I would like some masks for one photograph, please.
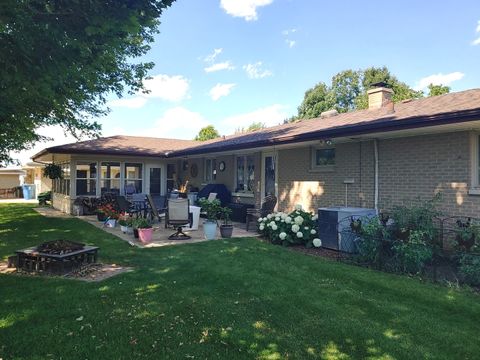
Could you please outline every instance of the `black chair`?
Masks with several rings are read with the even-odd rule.
[[[177,227],[177,231],[168,237],[168,239],[179,240],[184,240],[192,238],[183,232],[182,226],[189,225],[191,228],[193,217],[189,210],[189,199],[179,198],[177,199],[167,199],[167,207],[165,219],[165,226],[166,228],[170,225]]]
[[[258,218],[267,216],[268,214],[272,213],[275,207],[277,202],[277,198],[273,195],[269,195],[264,198],[260,209],[247,209],[246,222],[246,229],[248,232],[249,228],[250,221],[255,220],[255,222]]]
[[[146,213],[147,211],[147,217],[151,217],[152,220],[156,218],[161,222],[162,217],[166,216],[165,215],[166,209],[165,203],[166,197],[164,196],[160,196],[155,198],[151,195],[150,194],[146,194],[146,204],[147,208]]]
[[[127,200],[124,196],[123,196],[118,195],[115,199],[117,207],[117,210],[122,213],[126,213],[130,215],[130,216],[134,215],[138,215],[139,211],[134,207],[132,203]]]

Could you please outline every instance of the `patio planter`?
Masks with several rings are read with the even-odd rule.
[[[97,212],[97,220],[101,222],[104,222],[107,218],[105,214],[106,213],[101,212]]]
[[[133,229],[134,231],[133,227],[129,226],[127,226],[126,229],[126,233],[128,234],[132,234],[134,233]]]
[[[139,238],[142,243],[150,243],[152,239],[153,232],[153,228],[142,228],[138,229]]]
[[[220,233],[222,238],[231,238],[233,233],[233,225],[221,225],[220,228]]]
[[[123,234],[124,232],[124,234],[128,233],[128,227],[124,225],[120,225],[120,228]]]
[[[134,238],[138,239],[139,237],[139,232],[137,228],[133,228],[133,232]]]
[[[206,220],[203,224],[203,228],[205,239],[210,240],[212,240],[216,238],[217,223],[214,221],[210,221]]]

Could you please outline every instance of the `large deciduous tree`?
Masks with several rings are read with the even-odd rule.
[[[46,139],[36,132],[39,127],[58,124],[66,131],[77,137],[82,135],[93,136],[99,133],[100,125],[91,119],[107,112],[105,105],[108,94],[114,93],[121,97],[124,92],[132,93],[144,90],[143,81],[153,66],[151,62],[144,63],[132,60],[148,52],[154,35],[158,31],[159,19],[164,9],[172,4],[173,0],[144,0],[126,1],[104,0],[2,0],[0,7],[0,165],[10,162],[9,152],[27,149],[36,142]]]
[[[299,119],[306,119],[320,116],[321,112],[334,109],[340,112],[346,112],[358,109],[364,109],[368,107],[368,99],[367,92],[373,83],[384,82],[394,91],[393,99],[394,103],[406,99],[419,98],[423,96],[423,92],[414,90],[391,74],[389,70],[385,67],[371,67],[369,68],[355,71],[350,69],[342,71],[333,76],[331,87],[322,82],[305,92],[304,99],[298,109],[298,115],[292,120]]]
[[[200,130],[198,134],[195,138],[194,140],[199,141],[205,141],[213,139],[220,137],[220,135],[213,125],[208,125]]]

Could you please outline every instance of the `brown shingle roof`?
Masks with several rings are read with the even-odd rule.
[[[48,148],[33,157],[34,158],[45,152],[66,154],[73,153],[97,153],[113,155],[150,156],[160,157],[165,156],[174,151],[183,149],[197,145],[199,142],[191,140],[185,140],[145,137],[129,136],[117,135],[119,136],[104,137],[96,139],[56,146]]]
[[[370,110],[360,110],[325,118],[318,118],[280,125],[248,133],[232,135],[204,142],[184,140],[126,136],[115,136],[57,146],[46,149],[32,157],[33,159],[45,153],[100,153],[114,155],[128,155],[170,157],[258,147],[270,145],[305,141],[324,138],[332,138],[359,134],[385,132],[399,129],[421,127],[476,120],[480,120],[480,89],[473,89],[460,92],[396,103],[393,112],[385,108]]]
[[[179,155],[263,146],[284,143],[308,140],[314,138],[347,136],[356,133],[379,132],[392,130],[403,126],[418,127],[437,125],[441,122],[445,123],[474,120],[480,120],[480,88],[465,91],[420,99],[396,103],[392,112],[385,108],[368,110],[360,110],[341,114],[326,118],[318,118],[280,125],[248,133],[228,136],[224,138],[212,140],[197,146],[175,152],[175,155]]]

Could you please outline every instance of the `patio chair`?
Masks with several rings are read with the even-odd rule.
[[[176,227],[177,231],[168,237],[168,239],[177,240],[184,240],[192,238],[183,232],[182,226],[189,225],[191,228],[192,222],[192,217],[189,210],[189,199],[177,198],[179,199],[168,199],[167,203],[167,207],[165,221],[165,227],[167,228],[171,225]]]
[[[249,231],[249,225],[251,220],[257,221],[258,218],[263,217],[264,217],[270,213],[272,213],[275,207],[277,202],[277,198],[273,195],[270,195],[265,197],[261,205],[260,209],[247,209],[246,222],[246,230]]]
[[[217,197],[217,193],[212,193],[214,192],[210,193],[207,199],[210,202],[216,199]]]
[[[130,215],[130,216],[135,215],[137,215],[139,211],[135,208],[133,204],[127,200],[124,196],[116,196],[116,199],[115,199],[117,207],[117,210],[122,213],[126,213]]]
[[[162,217],[165,217],[165,211],[166,213],[165,204],[165,196],[160,196],[156,198],[156,202],[155,200],[151,194],[146,194],[146,216],[148,216],[152,218],[152,220],[156,218],[161,222]]]
[[[124,192],[127,198],[132,198],[132,195],[136,193],[136,189],[135,185],[131,184],[127,184],[124,188]]]

